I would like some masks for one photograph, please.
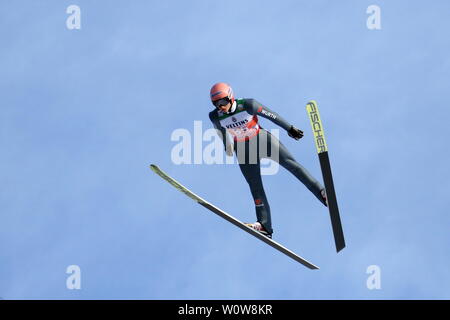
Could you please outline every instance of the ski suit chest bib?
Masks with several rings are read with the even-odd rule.
[[[239,100],[237,100],[237,105],[236,110],[233,114],[229,114],[223,113],[219,111],[219,121],[221,126],[225,128],[233,137],[235,141],[240,142],[249,140],[258,134],[260,129],[257,116],[249,114],[242,103],[241,105]]]

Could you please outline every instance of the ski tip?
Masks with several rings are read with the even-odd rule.
[[[156,173],[160,172],[161,171],[158,166],[154,164],[150,164],[150,166],[149,166],[152,171]]]
[[[307,106],[311,104],[312,105],[317,106],[317,101],[315,100],[310,100],[309,102],[308,100]]]

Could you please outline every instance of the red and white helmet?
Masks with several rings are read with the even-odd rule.
[[[212,86],[212,87],[210,91],[210,95],[213,105],[215,101],[225,98],[228,98],[232,104],[233,104],[235,100],[233,91],[231,87],[227,84],[222,82],[219,82]]]

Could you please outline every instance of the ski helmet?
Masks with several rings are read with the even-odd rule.
[[[227,84],[222,82],[218,82],[220,83],[217,83],[211,88],[210,93],[211,100],[214,105],[215,100],[216,101],[224,98],[228,98],[232,104],[233,104],[235,100],[233,91],[231,87]]]

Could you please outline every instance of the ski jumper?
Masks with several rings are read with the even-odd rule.
[[[298,163],[283,144],[274,136],[262,128],[258,122],[258,116],[268,119],[287,131],[292,127],[289,123],[277,114],[253,99],[236,99],[236,105],[232,108],[231,112],[225,113],[217,109],[210,112],[209,117],[222,140],[225,148],[227,145],[227,132],[231,135],[233,142],[234,150],[238,159],[239,167],[247,182],[254,200],[257,219],[263,226],[269,234],[273,233],[271,218],[270,207],[263,186],[261,175],[260,160],[263,158],[268,158],[278,162],[283,167],[293,174],[300,181],[324,204],[321,194],[323,187],[307,170]]]

